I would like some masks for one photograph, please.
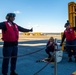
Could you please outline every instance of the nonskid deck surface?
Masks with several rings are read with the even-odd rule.
[[[36,51],[40,49],[45,47],[45,44],[43,44],[47,42],[47,40],[33,40],[29,41],[26,41],[18,43],[20,44],[19,46],[18,55],[25,55],[25,56],[18,57],[17,62],[17,66],[16,71],[18,74],[19,75],[33,75],[37,73],[37,75],[54,75],[55,73],[54,74],[55,70],[54,72],[55,67],[54,64],[49,64],[43,69],[38,73],[37,72],[47,64],[47,62],[43,62],[37,63],[36,60],[39,60],[47,57],[47,54],[45,53],[45,49],[42,50],[38,52],[31,54],[29,53],[35,51]],[[70,75],[74,72],[76,71],[76,63],[74,61],[74,57],[71,58],[73,58],[73,62],[68,62],[68,57],[66,52],[63,53],[63,58],[61,62],[57,63],[57,75]],[[2,75],[1,73],[2,67],[1,69],[2,63],[2,57],[0,60],[0,75]],[[2,46],[0,46],[0,56],[2,56]],[[9,64],[9,68],[8,75],[10,72],[10,66]],[[33,46],[30,45],[29,44],[38,44]],[[22,44],[26,44],[24,45],[20,45]],[[26,55],[27,53],[29,55]],[[26,45],[27,43],[28,45]]]

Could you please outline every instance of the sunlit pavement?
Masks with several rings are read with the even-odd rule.
[[[38,71],[48,63],[44,62],[36,62],[37,60],[47,57],[47,54],[45,52],[45,46],[47,42],[47,40],[33,40],[29,41],[19,42],[19,46],[18,57],[19,55],[17,62],[16,73],[17,71],[18,75],[35,75],[37,72],[37,75],[55,75],[55,71],[53,70],[55,70],[54,63],[51,63],[47,65],[44,69],[39,72]],[[75,70],[76,72],[76,64],[73,60],[73,62],[68,62],[68,59],[67,54],[68,53],[64,52],[62,61],[57,64],[57,75],[71,75]],[[0,43],[0,56],[2,56],[2,43]],[[0,75],[2,75],[1,72],[2,58],[0,60]],[[44,49],[36,53],[30,54],[32,52],[42,49],[43,47]],[[9,70],[8,75],[9,75],[10,71],[10,64],[9,66]]]

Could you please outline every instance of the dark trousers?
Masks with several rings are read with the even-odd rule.
[[[51,56],[50,52],[54,52],[54,50],[52,48],[48,47],[45,49],[45,51],[48,55],[48,57],[52,57]]]
[[[10,69],[12,70],[10,71],[15,71],[16,67],[16,63],[17,57],[16,58],[3,58],[2,69],[2,73],[3,73],[7,74],[9,65],[9,60],[11,59],[11,63],[10,66],[11,65]],[[3,57],[8,57],[17,56],[18,48],[18,46],[11,46],[9,47],[3,47]]]
[[[71,41],[66,41],[66,50],[68,53],[68,57],[72,57],[73,54],[75,58],[76,56],[76,39]],[[73,50],[73,52],[70,51]]]

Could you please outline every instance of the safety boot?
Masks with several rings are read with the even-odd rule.
[[[72,58],[69,58],[68,62],[72,62]]]
[[[11,72],[10,75],[19,75],[15,72]]]
[[[75,61],[76,63],[76,59],[75,57]]]

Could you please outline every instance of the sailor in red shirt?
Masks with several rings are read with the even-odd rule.
[[[3,44],[3,55],[4,59],[3,57],[2,68],[2,73],[3,75],[7,75],[8,71],[8,66],[9,68],[8,64],[9,66],[9,61],[10,59],[11,58],[11,60],[10,64],[11,63],[10,71],[11,69],[10,75],[19,75],[15,72],[16,68],[16,64],[18,51],[18,43],[19,35],[19,31],[22,32],[29,32],[33,31],[32,27],[31,29],[27,29],[20,26],[13,22],[15,19],[15,15],[16,17],[15,13],[8,13],[6,16],[6,20],[8,20],[0,23],[0,28],[2,31],[2,39],[4,43]],[[15,56],[17,57],[13,58],[12,58],[10,57],[12,57]],[[9,58],[5,58],[5,57],[9,57]]]
[[[74,55],[75,61],[76,63],[76,36],[74,31],[76,31],[76,27],[70,27],[70,22],[68,20],[67,23],[66,22],[64,27],[66,28],[64,31],[61,42],[60,46],[62,46],[62,44],[64,41],[66,37],[66,50],[68,53],[69,60],[67,61],[72,62],[72,53]],[[73,53],[70,51],[73,50]]]

